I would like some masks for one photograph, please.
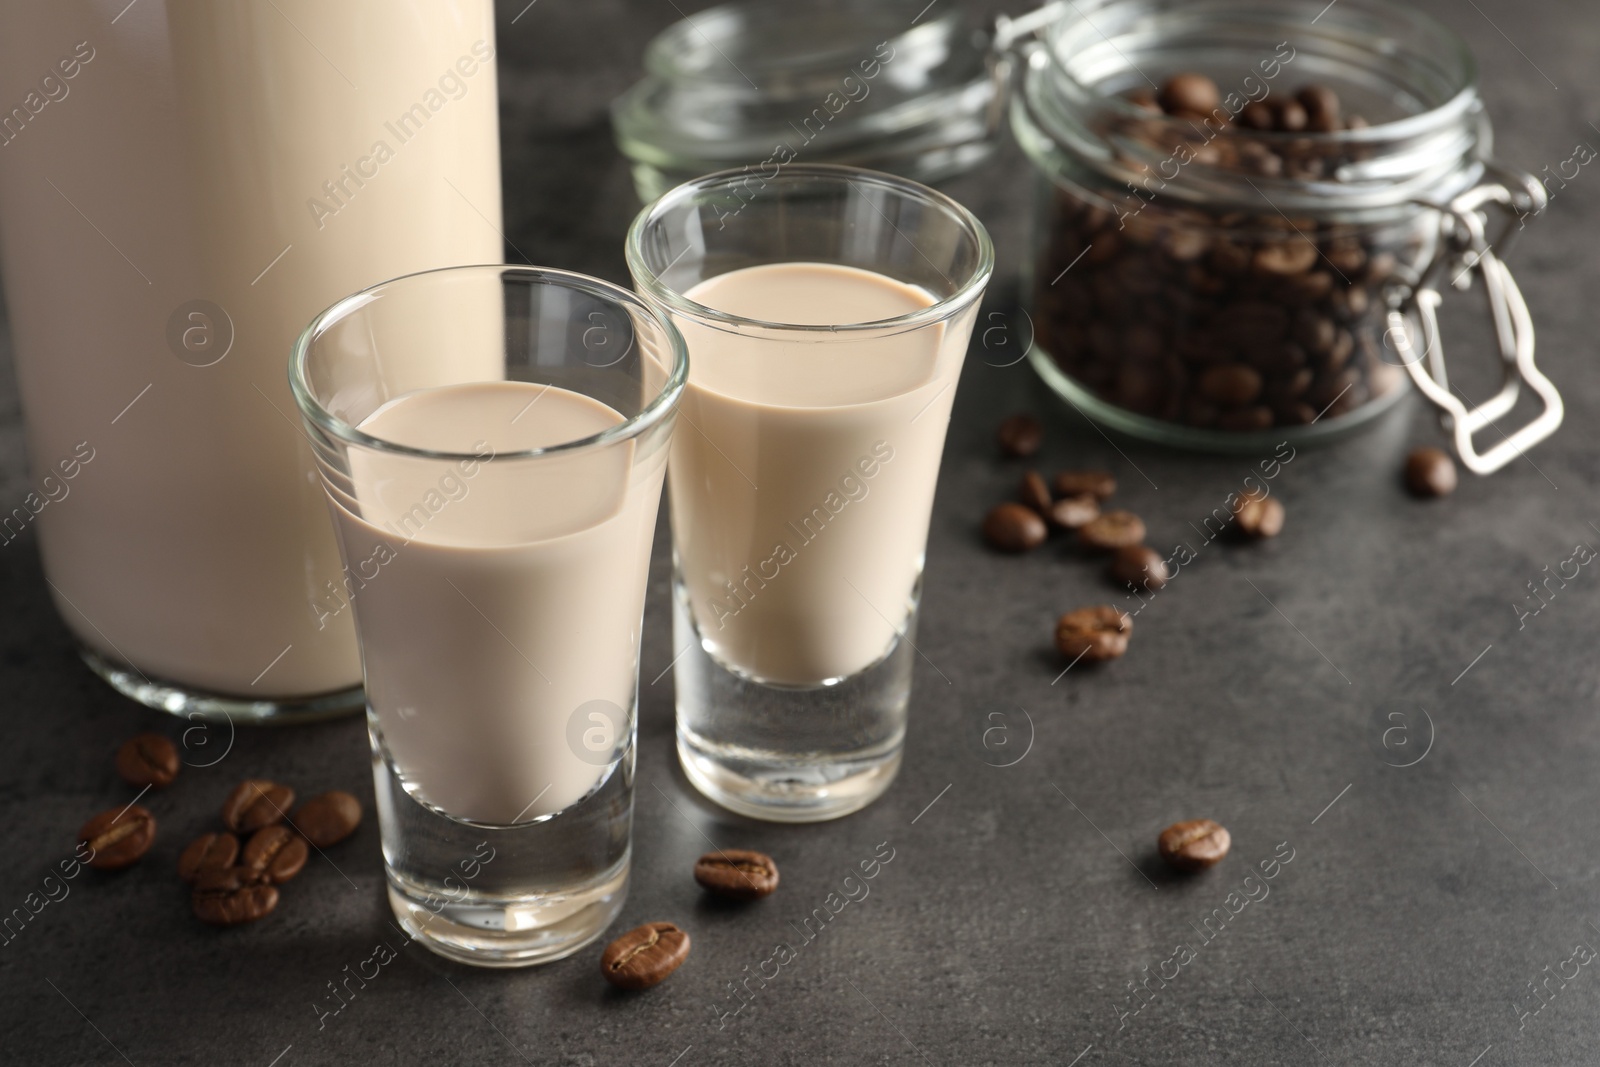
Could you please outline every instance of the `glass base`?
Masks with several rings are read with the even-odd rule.
[[[150,708],[193,720],[265,725],[294,724],[318,721],[352,714],[365,706],[363,687],[359,685],[340,691],[297,698],[254,700],[207,692],[175,683],[151,678],[129,666],[109,659],[86,647],[79,647],[80,656],[91,669],[121,694]]]
[[[802,687],[767,684],[729,668],[710,653],[693,619],[687,591],[675,578],[674,601],[675,645],[688,647],[675,665],[678,753],[686,777],[705,796],[730,811],[761,820],[788,823],[818,822],[843,817],[870,804],[888,789],[901,764],[915,650],[913,644],[920,582],[910,598],[901,632],[878,661],[854,675],[815,686]]]
[[[1035,344],[1028,353],[1030,363],[1047,385],[1095,423],[1140,439],[1187,450],[1217,454],[1271,455],[1277,445],[1286,441],[1293,445],[1314,445],[1334,443],[1362,430],[1380,415],[1390,410],[1409,390],[1409,378],[1396,367],[1396,385],[1389,392],[1344,415],[1297,426],[1281,426],[1259,431],[1232,432],[1195,427],[1138,414],[1103,400],[1065,374],[1046,351]]]
[[[452,818],[413,794],[387,754],[374,716],[368,712],[375,787],[390,903],[397,920],[412,938],[440,956],[470,965],[500,969],[551,962],[573,954],[600,937],[622,909],[629,885],[634,759],[633,741],[590,793],[564,810],[520,824],[493,826]]]

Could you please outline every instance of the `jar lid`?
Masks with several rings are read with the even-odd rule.
[[[647,202],[679,183],[712,171],[745,166],[772,171],[790,162],[841,163],[881,170],[929,183],[969,170],[992,152],[991,118],[997,90],[989,69],[987,40],[958,5],[946,4],[937,12],[924,0],[838,0],[801,4],[756,0],[741,0],[705,10],[671,25],[650,42],[645,55],[646,76],[612,103],[612,118],[617,144],[631,161],[638,194]]]

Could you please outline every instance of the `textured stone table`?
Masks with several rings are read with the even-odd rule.
[[[164,834],[148,863],[116,878],[87,873],[0,949],[0,1062],[19,1064],[744,1064],[1280,1063],[1593,1064],[1599,1057],[1600,968],[1568,961],[1600,942],[1597,671],[1600,575],[1588,567],[1521,629],[1514,606],[1580,542],[1599,544],[1594,221],[1600,177],[1590,168],[1558,195],[1513,259],[1540,329],[1541,362],[1567,394],[1568,419],[1557,440],[1441,502],[1414,503],[1396,485],[1404,451],[1441,435],[1420,404],[1407,402],[1368,434],[1333,449],[1300,452],[1274,483],[1290,517],[1280,539],[1250,548],[1215,542],[1140,614],[1132,652],[1108,669],[1059,675],[1050,626],[1060,610],[1115,598],[1097,568],[1054,547],[1019,561],[984,551],[975,524],[1020,473],[994,457],[989,436],[1002,413],[1032,408],[1050,427],[1042,465],[1107,464],[1160,545],[1182,539],[1249,474],[1253,460],[1198,458],[1107,440],[1017,367],[970,359],[955,412],[932,531],[911,731],[901,777],[874,808],[834,824],[789,828],[744,823],[701,805],[674,765],[665,529],[657,543],[645,632],[634,885],[619,928],[668,917],[693,931],[694,954],[670,983],[642,997],[613,994],[597,976],[598,947],[534,972],[479,973],[404,947],[389,921],[373,821],[329,863],[314,859],[270,921],[222,933],[198,927],[169,871],[175,852],[243,773],[370,794],[364,726],[355,720],[293,730],[240,731],[227,758],[152,801]],[[645,39],[678,15],[672,0],[518,0],[501,5],[508,239],[526,257],[623,280],[620,240],[636,204],[607,127],[605,104],[634,77]],[[90,813],[127,798],[108,765],[114,744],[138,729],[174,725],[115,696],[84,668],[50,608],[31,536],[0,550],[0,683],[9,730],[0,752],[0,911],[22,905]],[[1600,138],[1600,13],[1558,0],[1431,2],[1479,51],[1503,157],[1537,170]],[[709,908],[688,873],[710,842],[769,850],[783,865],[781,892],[748,910]],[[994,228],[1006,276],[1022,254],[1026,190],[1015,151],[954,188]],[[1177,881],[1157,869],[1153,839],[1169,821],[1212,816],[1233,830],[1233,855],[1205,876]],[[894,858],[811,942],[794,931],[883,842]],[[0,388],[0,500],[25,494],[17,403],[8,371]],[[992,710],[1009,707],[1015,765],[997,768],[978,743]],[[399,952],[335,1014],[329,986],[361,967],[384,942]],[[729,985],[758,972],[781,940],[799,954],[737,1006]],[[1193,951],[1172,980],[1130,1000],[1130,983],[1163,968],[1181,943]],[[1452,330],[1457,366],[1488,355],[1479,323]],[[1276,853],[1292,859],[1246,903],[1243,876]],[[1239,909],[1208,941],[1203,919]]]

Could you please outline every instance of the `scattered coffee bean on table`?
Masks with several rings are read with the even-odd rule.
[[[128,740],[119,748],[114,761],[117,772],[124,781],[135,787],[152,786],[163,789],[177,777],[181,764],[176,746],[167,737],[154,733],[142,733]]]
[[[109,809],[92,818],[81,827],[78,833],[78,841],[89,845],[93,855],[87,861],[89,866],[103,870],[117,870],[125,868],[136,862],[147,852],[154,840],[157,822],[151,812],[139,805],[133,804],[126,807]]]
[[[1041,424],[1032,416],[1027,414],[1015,414],[1002,421],[997,434],[997,443],[1004,454],[1013,458],[1026,458],[1036,453],[1041,446],[1043,435]]]
[[[178,874],[183,881],[193,883],[203,871],[211,869],[225,869],[234,865],[240,850],[239,839],[231,832],[205,833],[193,841],[184,849],[178,860]]]
[[[362,817],[362,807],[356,797],[346,791],[332,790],[307,800],[293,815],[292,824],[311,844],[319,848],[326,848],[350,836],[360,824]]]
[[[271,913],[278,904],[279,890],[269,883],[263,873],[248,868],[236,867],[202,870],[196,881],[192,896],[192,908],[198,919],[211,925],[228,926],[256,921]]]
[[[1092,549],[1110,550],[1141,543],[1146,535],[1145,523],[1136,515],[1126,510],[1111,510],[1103,513],[1078,529],[1078,536],[1081,544]]]
[[[1018,494],[1023,503],[1037,512],[1043,517],[1047,517],[1053,502],[1049,488],[1042,476],[1036,471],[1028,471],[1024,478]]]
[[[1091,493],[1078,496],[1066,497],[1053,502],[1048,516],[1051,522],[1062,529],[1077,530],[1100,515],[1098,500]]]
[[[1230,834],[1224,827],[1209,818],[1176,823],[1162,831],[1158,840],[1158,850],[1163,859],[1175,869],[1186,872],[1194,872],[1210,867],[1227,855],[1231,844]]]
[[[1053,482],[1055,493],[1062,497],[1082,496],[1086,494],[1094,496],[1098,500],[1103,501],[1114,494],[1117,486],[1115,478],[1109,472],[1094,470],[1075,470],[1062,472],[1056,475]]]
[[[1277,536],[1282,530],[1285,519],[1284,506],[1274,497],[1247,496],[1238,501],[1234,510],[1236,524],[1241,534],[1249,539],[1263,539]]]
[[[1116,550],[1113,556],[1110,569],[1111,576],[1118,583],[1132,586],[1136,589],[1158,590],[1165,586],[1169,576],[1164,558],[1155,550],[1141,544],[1125,546]]]
[[[1048,530],[1042,517],[1035,511],[1023,505],[1009,502],[1000,504],[989,513],[983,524],[983,535],[990,545],[1002,551],[1013,553],[1026,552],[1044,543],[1048,536]]]
[[[671,922],[651,922],[628,931],[610,943],[601,957],[601,971],[606,980],[615,987],[627,990],[642,990],[656,985],[672,974],[685,961],[690,949],[690,936]]]
[[[222,822],[235,833],[249,833],[269,825],[282,821],[295,797],[294,791],[286,786],[266,780],[247,780],[240,783],[227,797],[222,808]]]
[[[273,884],[282,884],[296,876],[304,866],[309,856],[309,847],[304,839],[282,824],[275,824],[256,831],[244,846],[240,866],[263,874]]]
[[[694,874],[695,881],[713,895],[730,899],[746,901],[762,898],[772,893],[779,884],[778,868],[770,856],[760,852],[748,850],[729,849],[705,854],[695,863]]]
[[[1077,610],[1064,615],[1058,620],[1055,635],[1057,648],[1062,654],[1075,662],[1080,658],[1090,663],[1107,661],[1120,657],[1126,652],[1133,627],[1131,619],[1110,606],[1102,605]]]
[[[1458,485],[1458,476],[1455,464],[1450,455],[1441,449],[1432,447],[1424,447],[1413,450],[1408,456],[1405,467],[1405,483],[1410,492],[1419,497],[1440,497],[1453,492]]]

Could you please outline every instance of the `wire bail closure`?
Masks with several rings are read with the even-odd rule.
[[[1425,206],[1441,212],[1441,247],[1408,294],[1400,295],[1388,316],[1388,336],[1416,386],[1440,411],[1441,424],[1453,434],[1454,447],[1463,465],[1476,474],[1491,474],[1548,437],[1561,425],[1564,405],[1555,385],[1536,367],[1534,327],[1525,299],[1506,265],[1494,249],[1506,250],[1521,219],[1542,211],[1549,200],[1541,184],[1531,175],[1493,170],[1500,180],[1478,185],[1442,206],[1430,203]],[[1442,297],[1440,279],[1463,291],[1471,288],[1474,274],[1482,278],[1502,363],[1501,388],[1489,401],[1468,408],[1449,388],[1438,317]],[[1513,409],[1525,382],[1544,404],[1538,416],[1508,435],[1497,429],[1503,439],[1481,453],[1474,444],[1474,437]],[[1487,236],[1489,206],[1500,207],[1507,219],[1492,241]],[[1419,353],[1407,317],[1414,317],[1423,347]]]

